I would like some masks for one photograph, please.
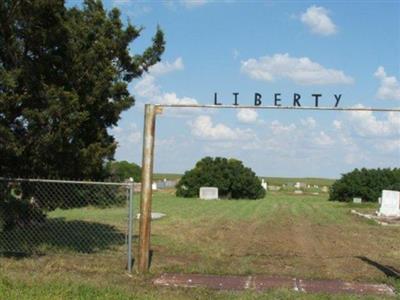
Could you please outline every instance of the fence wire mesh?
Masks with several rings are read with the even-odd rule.
[[[102,254],[121,258],[121,263],[126,267],[127,263],[129,246],[130,239],[128,235],[132,233],[132,221],[128,216],[132,216],[133,184],[129,183],[91,182],[29,179],[18,179],[0,178],[0,254],[13,255],[80,254]]]

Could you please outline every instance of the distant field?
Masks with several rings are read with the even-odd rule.
[[[269,183],[267,184],[275,185],[279,185],[291,183],[302,182],[307,183],[305,184],[324,186],[331,186],[336,180],[337,179],[319,178],[311,178],[307,177],[303,178],[277,177],[269,177],[261,176],[261,178],[263,178]],[[154,180],[161,180],[165,178],[169,180],[176,180],[182,177],[182,174],[170,173],[156,173],[152,176]]]
[[[302,178],[295,178],[275,177],[261,177],[271,185],[279,185],[291,183],[302,182],[306,183],[306,184],[324,186],[330,186],[338,179],[318,178],[310,178],[306,177]]]
[[[351,208],[374,209],[378,204],[360,204],[329,202],[326,194],[314,195],[296,195],[285,193],[268,192],[265,198],[260,200],[234,200],[204,201],[197,199],[186,199],[175,197],[172,190],[154,193],[153,211],[166,213],[166,218],[152,222],[152,257],[151,274],[143,279],[136,275],[129,277],[124,273],[125,259],[122,255],[125,245],[117,245],[109,250],[82,255],[70,249],[62,250],[70,238],[84,239],[88,232],[77,235],[59,232],[61,242],[43,248],[57,251],[34,257],[0,257],[0,299],[197,299],[362,299],[352,296],[309,295],[286,290],[277,290],[264,293],[248,292],[223,292],[201,289],[168,288],[154,287],[151,283],[152,277],[166,272],[225,274],[264,274],[274,276],[307,278],[312,279],[336,279],[350,281],[387,283],[400,288],[400,278],[393,272],[389,273],[384,270],[400,270],[400,227],[384,227],[350,213]],[[126,221],[126,209],[120,208],[101,209],[92,207],[66,210],[57,210],[49,214],[49,218],[62,219],[67,222],[80,221],[99,226],[109,225],[116,229],[123,228]],[[135,194],[136,208],[137,213],[139,196]],[[138,222],[134,226],[137,233]],[[137,245],[135,240],[135,255]],[[382,299],[372,297],[367,299]]]
[[[182,174],[168,173],[155,173],[153,176],[153,180],[163,180],[165,177],[168,180],[176,180],[182,177]]]

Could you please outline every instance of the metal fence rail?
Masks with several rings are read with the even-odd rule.
[[[128,271],[131,272],[132,260],[132,251],[133,183],[122,183],[29,179],[0,178],[0,254],[36,255],[57,254],[89,254],[107,253],[121,255],[122,265],[127,265]]]

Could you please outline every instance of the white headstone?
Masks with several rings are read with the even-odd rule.
[[[384,190],[382,192],[382,199],[381,206],[379,211],[379,215],[389,217],[400,217],[400,192],[398,191]]]
[[[361,204],[362,202],[362,198],[358,198],[360,197],[356,198],[353,198],[353,203]]]
[[[216,187],[201,187],[199,193],[199,198],[202,199],[207,200],[211,200],[218,199],[218,188]]]
[[[294,194],[303,194],[303,191],[301,190],[296,190],[295,189]]]
[[[157,183],[153,182],[152,185],[152,190],[157,190]]]
[[[167,215],[163,213],[153,212],[151,214],[151,220],[155,220],[160,219],[166,216]],[[140,213],[138,213],[136,217],[138,218],[136,219],[140,219]]]
[[[262,179],[261,185],[266,191],[268,187],[267,182],[266,183],[264,179]]]
[[[382,197],[379,197],[378,200],[379,204],[382,204]]]

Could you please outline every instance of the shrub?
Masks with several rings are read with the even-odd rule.
[[[238,198],[254,199],[263,198],[265,195],[265,191],[262,187],[260,181],[254,172],[249,168],[244,166],[241,161],[234,159],[229,159],[218,157],[216,158],[206,157],[196,163],[193,169],[185,172],[184,176],[180,180],[177,185],[176,195],[183,197],[198,197],[200,187],[205,186],[217,187],[219,190],[219,196],[223,198],[227,198],[240,199]]]
[[[400,169],[396,168],[392,169],[389,168],[385,169],[366,169],[364,168],[360,170],[356,169],[346,174],[343,174],[341,178],[333,184],[330,190],[330,194],[329,201],[345,201],[347,202],[352,201],[352,197],[362,197],[363,201],[373,202],[377,202],[383,189],[389,189],[400,190]]]
[[[114,181],[122,182],[132,177],[136,183],[141,181],[141,167],[138,165],[134,163],[130,163],[127,161],[109,161],[106,165],[106,169],[109,175],[109,180]]]
[[[33,222],[39,222],[44,221],[45,215],[39,207],[33,202],[29,200],[29,197],[23,197],[21,186],[17,184],[8,184],[5,189],[4,188],[0,194],[0,232],[2,231],[9,230],[13,228],[17,225],[29,225]]]

